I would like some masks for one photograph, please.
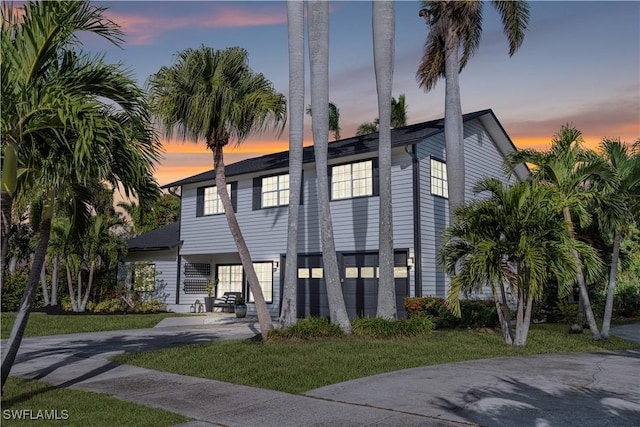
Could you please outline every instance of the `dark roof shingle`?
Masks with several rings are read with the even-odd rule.
[[[225,173],[227,177],[244,174],[288,167],[288,151],[285,151],[244,160],[225,166]],[[378,132],[366,135],[357,136],[329,143],[328,148],[328,159],[369,152],[377,150],[378,144]],[[412,143],[443,131],[444,119],[435,120],[411,125],[391,130],[392,146],[401,146],[408,143]],[[211,181],[215,179],[214,169],[164,185],[162,188],[168,188],[206,181]],[[309,163],[314,161],[314,146],[306,146],[303,151],[303,163]],[[493,112],[489,109],[463,115],[463,121],[468,121]]]
[[[179,220],[173,223],[129,239],[127,243],[129,252],[149,251],[173,249],[180,244],[179,235]]]

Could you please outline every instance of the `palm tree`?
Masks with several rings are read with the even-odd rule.
[[[583,140],[580,130],[567,126],[563,126],[558,134],[553,137],[550,152],[541,152],[531,149],[514,152],[509,155],[507,160],[512,167],[521,163],[529,163],[535,167],[531,178],[552,186],[561,199],[563,206],[563,217],[571,233],[575,235],[574,217],[578,218],[580,226],[585,227],[592,221],[587,209],[587,202],[599,196],[602,191],[589,183],[594,179],[610,183],[612,178],[601,160],[592,151],[587,151],[582,148]],[[593,338],[597,340],[601,338],[590,303],[584,275],[580,269],[577,276],[577,281],[586,316]],[[574,251],[575,259],[580,262],[579,253]]]
[[[398,100],[392,97],[391,100],[391,128],[396,128],[406,126],[407,122],[407,112],[408,106],[406,103],[406,99],[405,94],[400,94]]]
[[[64,46],[70,43],[79,44],[77,32],[91,32],[119,45],[122,34],[119,28],[103,15],[105,9],[92,6],[83,1],[37,2],[30,1],[19,9],[8,3],[2,3],[2,21],[0,31],[0,46],[3,59],[0,64],[2,107],[3,111],[0,123],[3,160],[1,194],[1,219],[0,238],[2,245],[0,256],[0,281],[4,282],[8,245],[13,223],[12,206],[14,197],[18,191],[18,168],[26,163],[19,152],[25,150],[29,140],[38,134],[53,129],[64,129],[67,124],[62,122],[61,118],[72,120],[64,111],[65,107],[77,104],[75,97],[96,83],[88,79],[75,86],[65,86],[63,81],[60,85],[43,85],[42,80]],[[126,99],[127,93],[121,95],[112,93],[115,99]],[[73,123],[78,125],[77,116]]]
[[[396,128],[406,126],[407,114],[407,108],[405,94],[401,94],[397,100],[392,97],[391,100],[391,119],[390,123],[391,128]],[[357,128],[356,135],[363,135],[378,132],[380,119],[376,117],[373,122],[367,122],[363,123]]]
[[[365,135],[373,133],[378,132],[379,128],[379,118],[376,117],[373,122],[366,122],[359,125],[356,131],[356,135],[360,136],[361,135]]]
[[[632,148],[615,139],[604,139],[599,146],[605,161],[609,166],[615,178],[613,182],[615,187],[611,188],[605,184],[604,190],[607,194],[604,209],[600,209],[598,216],[600,229],[609,234],[613,234],[613,245],[606,301],[601,332],[602,339],[608,339],[612,314],[621,242],[623,235],[628,234],[631,226],[640,213],[640,144]]]
[[[340,140],[341,137],[340,132],[341,129],[339,125],[340,115],[339,109],[334,102],[328,102],[329,114],[329,131],[333,132],[334,141]],[[312,109],[310,105],[306,108],[306,113],[310,116],[312,116]]]
[[[287,0],[287,9],[289,64],[289,176],[290,182],[288,216],[287,251],[280,323],[282,327],[289,327],[297,322],[297,256],[298,224],[302,179],[304,118],[304,3],[293,0]]]
[[[16,166],[8,176],[3,176],[3,189],[10,199],[30,189],[39,189],[43,202],[39,237],[26,289],[7,344],[4,348],[2,362],[2,388],[5,383],[21,343],[47,250],[55,203],[65,201],[74,219],[85,220],[90,216],[87,207],[89,191],[85,183],[94,180],[121,184],[125,192],[142,198],[158,190],[152,175],[152,163],[157,160],[158,142],[150,127],[143,94],[128,74],[116,66],[104,64],[101,57],[82,55],[70,49],[71,43],[78,43],[76,32],[89,31],[117,43],[121,33],[117,26],[103,16],[104,9],[93,7],[84,2],[64,2],[31,2],[23,6],[23,18],[15,18],[8,8],[3,8],[2,37],[2,141],[4,158],[15,156]]]
[[[570,290],[581,267],[580,263],[572,255],[572,251],[578,251],[586,258],[589,274],[596,274],[599,267],[599,259],[595,251],[588,245],[575,239],[567,226],[562,220],[562,206],[553,190],[535,181],[520,181],[509,187],[496,179],[486,179],[477,183],[474,189],[475,194],[486,192],[489,196],[456,209],[456,222],[445,230],[444,241],[441,251],[441,262],[452,279],[447,299],[455,315],[460,315],[460,294],[481,291],[485,285],[491,289],[506,344],[524,346],[527,338],[533,302],[541,297],[551,275],[556,278],[560,294],[565,294]],[[507,295],[509,291],[517,300],[515,338],[512,334]]]
[[[237,46],[219,51],[202,45],[199,49],[187,49],[179,53],[173,67],[163,67],[155,74],[150,77],[151,98],[154,105],[156,115],[169,135],[176,135],[184,139],[191,138],[196,140],[204,138],[207,146],[213,153],[216,187],[248,281],[254,300],[262,333],[264,339],[273,327],[272,321],[245,241],[236,218],[227,189],[223,148],[232,141],[239,145],[250,135],[271,126],[282,129],[286,120],[286,104],[284,96],[275,91],[271,82],[262,75],[251,70],[247,62],[247,51]]]
[[[379,209],[379,267],[377,317],[388,319],[395,319],[397,315],[394,268],[391,172],[391,101],[393,74],[395,23],[395,9],[392,1],[374,1],[372,24],[373,30],[374,62],[378,100],[378,108],[380,120],[379,145],[379,186],[380,190]]]
[[[453,222],[455,208],[464,203],[465,183],[464,140],[459,80],[459,74],[479,47],[482,30],[482,13],[484,2],[478,1],[423,1],[419,15],[424,18],[429,28],[429,32],[422,61],[417,72],[418,85],[427,92],[434,88],[439,78],[445,78],[445,111],[444,126],[449,194],[449,220]],[[504,30],[509,42],[509,56],[513,55],[522,43],[529,19],[529,7],[526,1],[491,1],[493,5],[501,16]]]
[[[307,8],[310,67],[311,105],[314,113],[312,117],[312,126],[317,182],[317,192],[324,273],[331,322],[338,325],[346,333],[351,333],[351,325],[347,313],[339,274],[329,200],[328,165],[328,133],[329,129],[328,88],[329,16],[329,9],[328,2],[319,0],[308,1]]]

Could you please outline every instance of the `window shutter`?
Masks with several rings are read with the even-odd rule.
[[[372,184],[373,196],[379,196],[379,167],[378,158],[373,158],[372,161],[372,180],[373,180]]]
[[[234,212],[237,212],[237,198],[238,200],[237,192],[238,182],[236,181],[230,183],[231,189],[231,200]]]
[[[198,187],[197,190],[196,211],[196,217],[200,217],[203,216],[204,212],[204,191],[205,187]]]
[[[261,209],[262,202],[261,198],[262,194],[262,179],[263,178],[259,177],[253,179],[253,195],[252,206],[253,210],[257,210]]]
[[[304,203],[304,171],[303,169],[301,179],[300,198],[300,205],[303,205]]]
[[[332,198],[332,172],[333,166],[328,166],[327,171],[328,179],[328,183],[329,199],[331,202]]]

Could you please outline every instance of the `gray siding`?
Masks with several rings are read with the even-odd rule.
[[[260,175],[243,176],[238,180],[237,203],[237,218],[254,262],[279,260],[286,253],[287,207],[281,207],[253,210],[253,178]],[[196,187],[215,184],[211,181],[183,187],[181,216],[182,220],[180,238],[184,242],[180,253],[187,261],[197,255],[206,255],[207,262],[211,262],[213,273],[219,254],[235,254],[237,250],[224,215],[196,217]],[[331,203],[336,248],[338,252],[375,251],[378,247],[379,196],[335,201]],[[413,206],[411,157],[402,148],[394,150],[392,165],[392,185],[394,232],[394,246],[399,249],[410,249],[413,253]],[[300,207],[299,240],[299,253],[321,253],[318,216],[315,165],[305,165],[303,187],[303,203]],[[271,315],[278,316],[281,268],[274,272],[274,303],[271,307]],[[205,296],[181,294],[180,304],[192,304],[196,298],[200,299]],[[376,154],[371,152],[367,157],[342,158],[337,163],[370,158]]]
[[[441,133],[417,145],[416,153],[419,159],[420,189],[422,267],[422,294],[446,297],[448,279],[438,264],[438,251],[441,244],[441,234],[448,224],[448,200],[431,194],[430,185],[430,161],[431,157],[441,160],[446,160],[444,134]],[[478,180],[487,177],[494,177],[507,181],[502,165],[503,157],[479,120],[475,120],[465,123],[464,127],[465,149],[465,197],[468,201],[473,198],[472,188]]]

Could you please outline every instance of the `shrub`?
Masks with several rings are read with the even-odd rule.
[[[417,317],[432,317],[435,329],[441,329],[461,327],[466,328],[497,327],[499,322],[496,309],[494,303],[489,300],[464,300],[460,301],[461,309],[461,317],[455,316],[449,309],[445,300],[437,297],[407,297],[405,300],[405,307],[410,318]]]
[[[96,304],[94,308],[94,313],[113,313],[124,312],[129,307],[119,298],[109,298],[111,299],[106,299]]]
[[[330,337],[342,337],[344,334],[338,325],[331,324],[328,318],[324,317],[309,317],[298,321],[295,325],[287,328],[275,329],[269,333],[269,338],[292,338],[305,340]]]
[[[557,308],[560,314],[560,318],[559,321],[565,323],[576,323],[578,319],[579,307],[578,303],[573,303],[566,300],[560,300],[557,304]]]
[[[618,286],[614,298],[614,314],[618,316],[631,317],[640,315],[640,285],[631,283],[629,284],[620,284],[623,286]]]
[[[415,316],[411,318],[394,320],[389,320],[372,317],[358,317],[352,321],[353,334],[374,338],[412,337],[427,334],[433,330],[433,322],[429,316]]]
[[[136,305],[136,312],[143,313],[151,313],[166,312],[167,308],[167,304],[157,299],[153,299],[155,300],[143,301]]]
[[[1,304],[0,304],[2,312],[13,312],[18,311],[28,280],[29,271],[25,269],[16,270],[13,274],[7,271],[6,275],[6,279],[2,286]],[[38,285],[32,307],[37,309],[44,306],[42,291],[39,283]]]

